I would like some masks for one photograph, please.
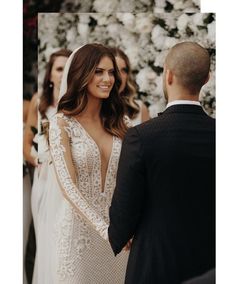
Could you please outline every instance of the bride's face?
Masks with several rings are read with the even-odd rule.
[[[55,89],[59,90],[60,88],[61,81],[63,72],[66,62],[68,58],[64,56],[59,56],[57,57],[56,57],[52,67],[50,79],[51,82],[53,82],[54,86]]]
[[[97,67],[96,68],[94,76],[92,78],[88,84],[87,89],[88,91],[88,95],[91,96],[98,98],[104,99],[109,97],[110,93],[115,82],[114,72],[114,68],[112,60],[109,57],[105,56],[100,61]]]

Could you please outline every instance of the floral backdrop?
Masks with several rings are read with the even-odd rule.
[[[32,93],[37,90],[37,13],[58,12],[74,12],[78,13],[87,12],[106,12],[110,13],[119,12],[133,12],[131,13],[147,12],[158,13],[178,11],[185,12],[200,12],[200,0],[127,0],[88,0],[84,1],[78,0],[43,0],[39,1],[35,0],[23,0],[23,86],[24,96],[32,96]]]
[[[174,12],[170,13],[67,13],[40,13],[38,16],[38,34],[39,42],[38,69],[39,75],[38,80],[39,86],[41,85],[46,63],[51,53],[62,47],[73,49],[86,43],[98,42],[112,46],[118,46],[123,49],[130,59],[132,68],[138,87],[138,97],[142,99],[149,108],[150,113],[152,117],[165,108],[165,102],[162,89],[162,75],[164,59],[169,49],[175,44],[182,41],[195,41],[207,48],[211,56],[211,77],[209,82],[203,87],[201,95],[201,100],[205,109],[211,116],[215,117],[215,14],[199,13],[187,13]]]
[[[199,12],[200,8],[200,0],[128,0],[89,0],[84,1],[78,0],[44,0],[40,1],[34,0],[30,0],[30,3],[38,8],[39,12],[41,11],[50,12],[86,12],[146,12],[169,12],[173,11],[194,12]]]

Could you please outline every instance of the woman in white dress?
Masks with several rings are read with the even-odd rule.
[[[119,91],[120,94],[124,100],[126,113],[131,120],[133,127],[141,123],[150,119],[149,113],[147,107],[141,100],[137,99],[136,100],[137,92],[136,88],[137,86],[132,76],[131,65],[128,57],[120,48],[114,47],[110,49],[115,57],[116,61],[120,74],[122,82]]]
[[[45,247],[44,242],[47,241],[47,235],[44,227],[47,226],[47,221],[45,217],[49,214],[48,209],[50,210],[50,204],[48,207],[48,183],[52,181],[49,168],[50,168],[51,159],[49,153],[47,138],[47,133],[48,121],[56,112],[61,80],[66,61],[71,53],[72,52],[66,49],[61,49],[51,55],[46,68],[42,90],[39,94],[35,94],[32,100],[32,104],[30,110],[30,121],[28,121],[28,130],[25,134],[24,147],[27,159],[31,164],[35,166],[34,177],[31,198],[31,204],[36,240],[36,252],[33,277],[33,283],[41,283],[38,278],[38,270],[42,268],[38,267],[46,264],[44,256],[45,254]],[[32,127],[38,131],[36,135],[32,131]],[[36,152],[33,145],[38,144],[37,150]]]
[[[109,243],[107,230],[109,223],[108,212],[115,185],[116,175],[122,140],[126,132],[127,128],[124,117],[124,108],[121,98],[118,94],[120,83],[120,78],[114,57],[108,48],[100,44],[87,44],[73,52],[67,63],[64,71],[61,92],[62,97],[59,102],[58,112],[50,122],[49,127],[49,140],[51,153],[60,185],[61,191],[57,193],[56,220],[55,225],[53,261],[54,265],[54,277],[51,283],[76,284],[123,284],[128,257],[127,245],[119,256],[114,256]]]

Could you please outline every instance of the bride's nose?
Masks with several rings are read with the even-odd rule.
[[[109,72],[104,72],[103,77],[103,81],[105,81],[106,82],[111,80],[110,75],[109,77]]]

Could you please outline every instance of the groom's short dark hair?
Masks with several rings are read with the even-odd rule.
[[[165,61],[167,69],[171,70],[176,77],[179,84],[190,91],[195,93],[200,91],[201,87],[206,83],[209,73],[210,67],[210,57],[208,51],[204,48],[198,44],[193,42],[182,42],[172,47],[167,56]]]

